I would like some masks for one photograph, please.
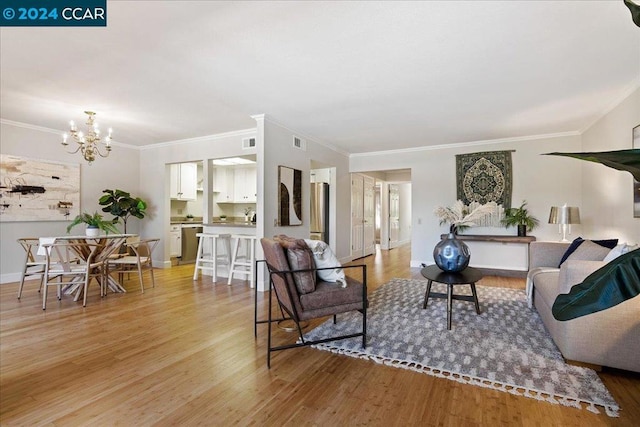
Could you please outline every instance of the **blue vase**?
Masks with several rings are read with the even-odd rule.
[[[459,272],[463,270],[468,266],[470,258],[470,252],[468,246],[462,241],[456,238],[455,233],[449,233],[446,238],[442,240],[435,246],[433,254],[436,265],[442,270],[446,272]]]

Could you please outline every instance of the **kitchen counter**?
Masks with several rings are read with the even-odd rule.
[[[205,226],[211,226],[220,227],[218,226],[227,227],[238,227],[255,228],[257,223],[253,223],[248,221],[214,221],[216,220],[212,221],[213,222],[202,224]]]

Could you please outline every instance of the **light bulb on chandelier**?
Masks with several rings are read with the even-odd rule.
[[[88,128],[86,134],[78,130],[76,125],[73,120],[69,122],[70,129],[69,133],[77,145],[76,149],[68,152],[74,154],[80,151],[86,161],[90,164],[95,160],[97,155],[101,157],[108,157],[111,151],[112,129],[108,128],[108,133],[103,142],[98,124],[95,120],[96,113],[89,111],[84,111],[88,116],[86,123]],[[62,144],[65,148],[69,146],[68,140],[69,135],[64,132]],[[105,150],[104,154],[100,150],[100,144],[104,145]]]

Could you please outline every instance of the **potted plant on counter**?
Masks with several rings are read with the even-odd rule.
[[[517,208],[510,208],[505,211],[505,216],[501,221],[505,227],[513,226],[517,226],[517,236],[522,237],[526,236],[527,231],[531,231],[539,224],[539,220],[530,214],[526,208],[527,202],[523,200],[521,206]]]
[[[77,225],[83,223],[87,225],[85,233],[89,237],[95,237],[99,235],[101,230],[102,231],[107,234],[111,233],[118,234],[118,231],[114,224],[117,223],[117,218],[110,221],[104,220],[102,216],[96,212],[93,215],[85,212],[76,216],[66,229],[68,234],[72,228]]]

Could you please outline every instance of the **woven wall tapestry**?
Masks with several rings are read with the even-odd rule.
[[[472,202],[483,204],[490,202],[494,202],[506,209],[511,207],[512,185],[512,172],[511,151],[493,151],[456,155],[457,199],[468,205]]]

